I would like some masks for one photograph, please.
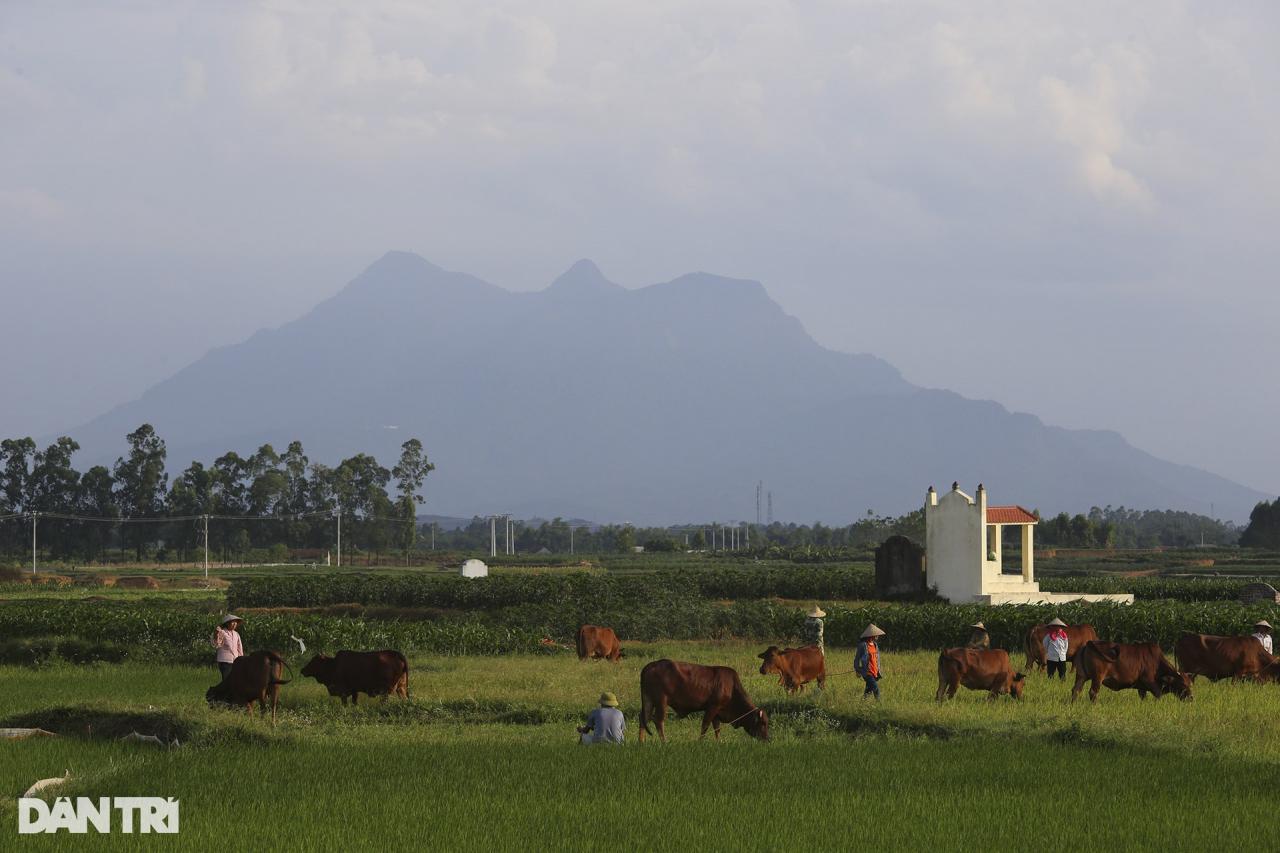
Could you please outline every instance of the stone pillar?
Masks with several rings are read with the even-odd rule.
[[[1025,523],[1022,527],[1022,574],[1023,582],[1029,584],[1034,582],[1034,564],[1033,535],[1034,525]]]

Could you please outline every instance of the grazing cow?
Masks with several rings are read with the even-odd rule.
[[[623,656],[617,635],[611,628],[591,625],[583,625],[578,630],[576,637],[576,649],[579,660],[594,659],[598,658],[616,662]]]
[[[333,658],[318,653],[301,670],[302,675],[314,678],[328,689],[329,695],[341,697],[344,706],[350,696],[353,705],[358,703],[358,695],[362,692],[371,697],[392,694],[408,699],[408,686],[409,666],[403,654],[395,650],[360,652],[341,649]]]
[[[1030,671],[1037,669],[1046,670],[1046,654],[1043,642],[1049,626],[1038,624],[1029,629],[1025,642],[1026,658],[1025,668]],[[1067,661],[1074,661],[1077,651],[1087,642],[1099,639],[1093,627],[1087,624],[1069,626],[1065,628],[1068,638],[1068,648]]]
[[[961,685],[968,689],[989,691],[989,699],[993,700],[1002,695],[1010,695],[1016,700],[1021,700],[1024,686],[1024,674],[1014,672],[1007,650],[983,650],[964,647],[958,647],[941,651],[938,661],[938,686],[935,698],[939,703],[948,698],[953,698]]]
[[[1254,636],[1216,636],[1184,632],[1175,645],[1175,658],[1180,669],[1194,682],[1197,675],[1204,675],[1213,682],[1226,677],[1234,680],[1247,679],[1263,682],[1280,681],[1280,660],[1267,652]]]
[[[713,727],[717,740],[722,722],[745,729],[752,737],[768,740],[768,716],[764,710],[754,706],[742,686],[737,672],[730,667],[693,664],[663,659],[646,664],[640,675],[641,703],[639,739],[641,743],[650,732],[648,726],[650,719],[656,723],[658,735],[665,743],[665,721],[668,708],[673,709],[680,718],[698,711],[704,712],[700,736],[704,738],[709,726]]]
[[[757,657],[763,660],[759,671],[763,675],[774,673],[779,674],[779,682],[788,694],[793,694],[804,689],[805,684],[816,680],[819,689],[825,689],[826,674],[825,667],[825,656],[817,646],[810,646],[780,650],[775,646],[771,646]]]
[[[1081,648],[1075,659],[1076,677],[1071,696],[1073,702],[1077,699],[1086,681],[1091,681],[1090,700],[1095,703],[1102,685],[1114,690],[1135,688],[1143,700],[1149,692],[1158,700],[1165,692],[1171,692],[1183,700],[1192,699],[1191,682],[1187,675],[1179,671],[1168,661],[1157,643],[1122,644],[1091,641]]]
[[[264,710],[269,698],[271,705],[272,722],[274,726],[280,685],[289,683],[290,679],[280,678],[287,663],[279,653],[272,651],[260,650],[235,659],[230,669],[220,683],[208,689],[206,699],[209,704],[244,705],[249,716],[253,716],[253,703],[257,701]]]

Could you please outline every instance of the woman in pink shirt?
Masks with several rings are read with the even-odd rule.
[[[224,680],[231,668],[233,660],[244,655],[241,638],[238,632],[242,619],[229,613],[215,630],[212,643],[216,651],[216,663]]]

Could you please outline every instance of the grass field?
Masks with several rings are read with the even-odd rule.
[[[757,675],[759,645],[702,643],[627,644],[629,656],[618,664],[578,662],[572,655],[412,659],[411,700],[343,707],[307,678],[284,687],[279,725],[204,707],[203,691],[217,679],[213,669],[136,664],[0,669],[0,720],[49,721],[68,736],[0,744],[0,826],[15,830],[14,797],[35,779],[72,771],[68,794],[176,796],[182,800],[182,848],[211,849],[246,844],[274,849],[329,849],[361,838],[389,848],[516,849],[775,849],[782,846],[971,849],[982,846],[1088,849],[1274,847],[1271,794],[1280,782],[1280,743],[1271,735],[1280,687],[1198,683],[1193,702],[1139,700],[1135,692],[1104,692],[1096,706],[1068,701],[1069,685],[1032,675],[1022,704],[964,692],[944,707],[934,703],[936,654],[886,651],[883,704],[863,703],[855,677],[834,674],[826,691],[788,700],[772,678]],[[736,666],[753,698],[771,711],[773,740],[765,745],[729,729],[720,743],[697,741],[698,717],[668,724],[669,744],[635,744],[639,668],[650,659],[665,657]],[[618,749],[576,747],[572,727],[605,688],[618,692],[630,727],[628,745]],[[174,751],[120,744],[103,737],[113,727],[172,728],[185,743]],[[140,838],[23,838],[32,847],[130,847]],[[849,670],[852,649],[829,649],[829,670]],[[99,737],[76,736],[90,723]]]

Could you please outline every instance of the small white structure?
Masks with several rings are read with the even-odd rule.
[[[925,503],[927,584],[936,588],[939,595],[953,603],[1005,604],[1010,603],[1058,603],[1081,600],[1132,603],[1132,594],[1082,594],[1041,592],[1034,578],[1034,529],[1037,517],[1019,505],[988,506],[985,488],[979,484],[976,499],[964,493],[954,482],[951,491],[939,498],[933,487],[929,488]],[[1002,568],[1002,527],[1011,525],[1021,527],[1021,575],[1004,575]]]
[[[487,577],[489,572],[487,564],[481,560],[472,558],[465,561],[462,565],[460,572],[462,577],[471,578],[480,578]]]

